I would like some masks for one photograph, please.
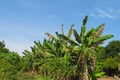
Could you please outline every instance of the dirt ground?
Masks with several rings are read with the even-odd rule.
[[[99,78],[98,80],[116,80],[112,77],[101,77],[103,78]],[[119,80],[120,80],[120,78],[118,79]]]
[[[98,80],[114,80],[114,78],[112,77],[107,77],[103,78],[99,78]]]

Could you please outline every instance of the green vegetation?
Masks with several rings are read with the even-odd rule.
[[[0,44],[0,53],[8,53],[9,51],[9,49],[5,48],[5,46],[4,41],[1,41]]]
[[[56,36],[53,36],[53,35],[49,33],[45,33],[48,37],[50,39],[44,39],[42,43],[39,41],[34,41],[35,45],[31,47],[31,51],[25,50],[23,51],[24,56],[20,56],[16,53],[14,52],[10,52],[5,46],[4,42],[0,42],[0,80],[97,80],[97,78],[102,76],[105,74],[118,74],[118,67],[120,60],[119,52],[120,53],[119,47],[120,47],[119,43],[120,41],[114,41],[109,43],[106,47],[100,46],[102,44],[108,39],[112,38],[114,36],[112,35],[106,35],[102,36],[102,33],[104,29],[104,24],[99,25],[97,28],[92,28],[89,30],[86,29],[86,25],[88,17],[86,16],[83,21],[82,28],[81,26],[81,31],[78,32],[74,27],[74,24],[72,24],[67,34],[64,34],[62,25],[62,33],[60,33],[56,32]],[[112,70],[115,70],[115,72],[108,73]]]
[[[120,62],[120,55],[119,57],[120,49],[120,41],[118,40],[114,40],[110,42],[109,43],[105,48],[106,52],[104,58],[105,56],[104,69],[106,73],[106,74],[111,75],[118,74],[119,73],[118,70],[118,66]]]

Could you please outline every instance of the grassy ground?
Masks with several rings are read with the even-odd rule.
[[[115,80],[114,77],[104,76],[104,77],[97,79],[100,80]],[[49,78],[40,76],[38,76],[37,75],[36,80],[51,80]],[[120,80],[120,78],[118,79],[119,80]]]
[[[37,76],[34,76],[35,80],[50,80],[50,78],[48,77],[43,76],[39,75],[35,75]],[[98,80],[115,80],[114,77],[107,76],[103,76],[105,77],[98,78]],[[29,74],[29,75],[33,76],[30,74]],[[119,80],[120,80],[120,78],[118,79]]]

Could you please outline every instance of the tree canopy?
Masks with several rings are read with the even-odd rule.
[[[120,41],[118,40],[114,40],[110,42],[109,43],[105,48],[106,52],[106,57],[111,57],[109,56],[113,57],[118,56],[118,55],[120,52]]]
[[[0,53],[8,53],[9,51],[9,49],[5,48],[5,46],[4,41],[0,41]]]

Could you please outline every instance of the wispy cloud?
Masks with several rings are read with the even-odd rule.
[[[97,17],[95,14],[91,13],[90,14],[91,16],[96,17]]]
[[[94,17],[108,18],[111,19],[115,19],[119,18],[119,11],[111,8],[106,8],[102,9],[98,8],[95,8],[95,12],[89,14]]]
[[[58,15],[52,14],[48,17],[53,18],[59,19],[63,17]]]
[[[106,11],[104,11],[98,8],[96,8],[96,9],[99,14],[97,14],[101,17],[106,17],[112,19],[118,18],[115,16],[115,15],[110,13]]]

